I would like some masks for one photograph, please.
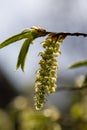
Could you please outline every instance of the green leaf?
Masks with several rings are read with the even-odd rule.
[[[23,39],[30,38],[32,37],[33,39],[34,41],[34,39],[39,37],[44,36],[46,35],[46,31],[42,28],[38,27],[31,27],[33,28],[23,30],[22,32],[11,37],[7,39],[3,42],[0,44],[0,49],[6,46],[15,42]]]
[[[87,60],[83,60],[85,61],[80,61],[73,64],[68,68],[71,69],[72,69],[80,67],[87,66]]]
[[[29,38],[31,35],[31,34],[30,30],[26,30],[22,31],[22,32],[11,37],[7,39],[3,42],[0,44],[0,49],[4,47],[17,41],[21,40],[25,38]]]
[[[26,29],[22,31],[22,32],[11,37],[7,39],[3,42],[0,44],[0,49],[8,45],[20,40],[25,39],[26,39],[25,42],[24,42],[19,54],[17,63],[16,68],[17,70],[21,65],[21,68],[24,72],[24,66],[27,54],[29,46],[35,38],[36,38],[47,35],[46,30],[43,29],[43,28],[32,26],[34,27],[29,28],[31,29]]]
[[[21,66],[22,71],[24,71],[25,60],[26,60],[27,55],[29,47],[32,42],[32,39],[26,39],[23,44],[19,54],[17,63],[16,68],[17,69]]]

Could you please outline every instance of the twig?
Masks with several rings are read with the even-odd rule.
[[[69,87],[71,86],[68,87],[66,86],[62,86],[58,88],[57,87],[57,92],[60,91],[78,91],[82,90],[87,89],[87,85],[85,86],[80,86],[82,87],[76,86],[72,87],[74,86]]]
[[[77,32],[73,33],[66,32],[62,32],[56,33],[55,31],[56,35],[60,35],[71,36],[82,36],[87,37],[87,34],[85,33],[81,33]],[[47,35],[51,33],[55,33],[53,32],[46,32],[46,36]]]

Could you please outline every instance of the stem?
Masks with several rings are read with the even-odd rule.
[[[60,33],[56,33],[56,35],[60,35],[73,36],[80,36],[87,37],[87,34],[85,33],[81,33],[77,32],[73,33],[65,32],[58,32]],[[55,33],[53,32],[46,32],[46,36],[47,35],[51,33]]]
[[[83,86],[80,86],[82,87],[76,86],[72,87],[74,86],[62,86],[57,89],[57,93],[59,91],[78,91],[82,90],[87,89],[87,85]]]

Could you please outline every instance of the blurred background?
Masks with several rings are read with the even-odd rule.
[[[85,0],[66,0],[68,1],[62,0],[29,0],[0,0],[0,43],[9,37],[13,35],[18,33],[27,28],[31,28],[33,26],[39,26],[44,28],[48,31],[57,32],[78,32],[87,33],[87,1]],[[15,68],[16,64],[18,55],[23,41],[22,40],[6,47],[0,50],[0,107],[4,109],[5,109],[10,102],[13,101],[14,97],[21,95],[23,96],[25,95],[32,103],[33,97],[33,88],[35,80],[35,73],[37,69],[38,67],[39,69],[38,63],[40,58],[38,55],[39,52],[43,50],[43,49],[40,44],[44,39],[45,38],[40,38],[35,40],[33,45],[30,46],[25,66],[25,70],[24,74],[20,69],[17,72]],[[67,37],[64,41],[61,47],[61,50],[62,54],[61,55],[58,59],[59,66],[58,75],[58,86],[72,86],[72,88],[75,84],[75,80],[79,75],[83,75],[87,73],[85,67],[72,70],[69,70],[68,67],[73,63],[77,61],[82,60],[87,58],[87,38],[81,37]],[[48,106],[52,105],[58,108],[59,110],[64,111],[68,111],[70,106],[72,103],[72,96],[76,96],[74,95],[78,93],[72,93],[65,91],[57,91],[54,95],[49,95],[47,103]],[[59,129],[61,128],[56,128]]]

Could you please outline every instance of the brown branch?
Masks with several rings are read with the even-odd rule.
[[[76,86],[72,86],[66,87],[68,86],[62,86],[57,88],[57,92],[60,91],[78,91],[82,90],[87,89],[87,85],[85,86],[80,86],[82,87]]]
[[[56,35],[60,35],[71,36],[80,36],[87,37],[87,33],[81,33],[77,32],[73,33],[65,32],[58,32],[60,33],[56,33]],[[47,35],[51,33],[55,33],[53,32],[46,32],[46,36]]]

